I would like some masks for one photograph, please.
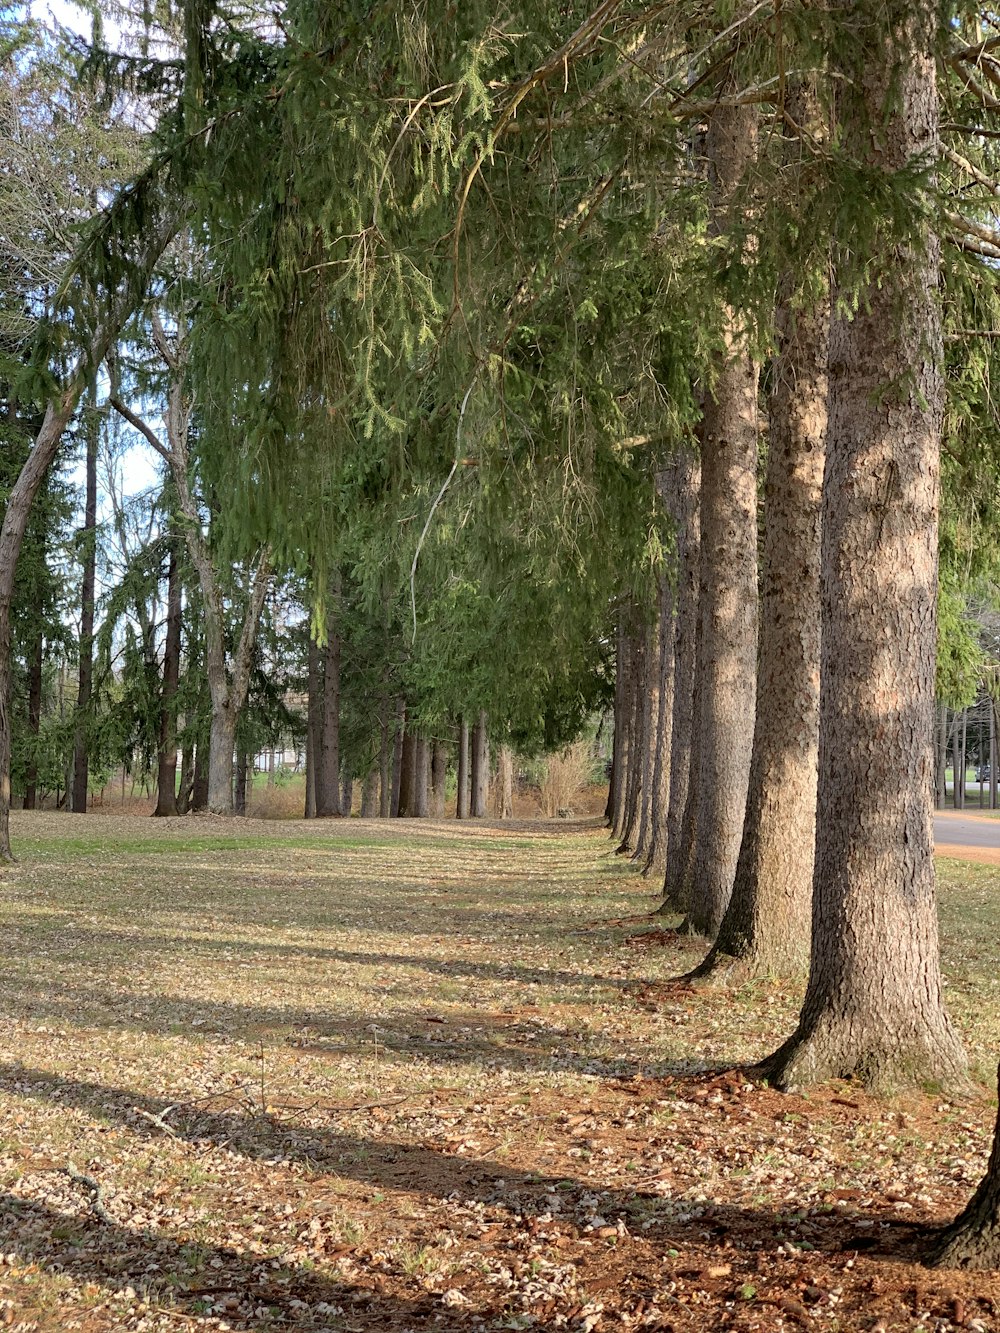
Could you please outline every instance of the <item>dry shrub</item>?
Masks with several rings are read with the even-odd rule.
[[[577,794],[590,783],[593,767],[589,744],[579,740],[559,753],[548,756],[540,790],[543,810],[548,818],[554,817],[562,810],[570,811]]]
[[[305,799],[305,776],[299,775],[268,785],[266,775],[257,774],[254,779],[252,790],[248,797],[248,814],[254,818],[267,819],[299,819],[303,818]]]

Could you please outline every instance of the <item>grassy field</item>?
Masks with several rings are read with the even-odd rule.
[[[304,823],[14,815],[20,864],[5,873],[0,899],[3,983],[0,999],[0,1322],[15,1329],[147,1330],[664,1329],[1000,1330],[1000,1279],[925,1272],[912,1261],[924,1230],[959,1209],[984,1168],[994,1110],[987,1093],[960,1098],[933,1086],[879,1103],[843,1084],[805,1098],[780,1096],[727,1069],[768,1052],[792,1026],[800,997],[789,987],[758,985],[725,997],[664,984],[695,961],[700,948],[648,919],[652,888],[621,860],[596,824]],[[941,914],[950,1007],[982,1080],[991,1085],[1000,1043],[1000,868],[941,863]]]

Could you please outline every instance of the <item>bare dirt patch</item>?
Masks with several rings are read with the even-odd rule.
[[[939,1089],[878,1102],[844,1084],[805,1098],[781,1096],[727,1067],[766,1054],[790,1029],[800,996],[793,987],[754,986],[721,995],[666,984],[691,966],[700,944],[645,918],[653,897],[595,824],[496,824],[100,819],[22,814],[13,828],[21,858],[0,891],[0,1321],[21,1329],[423,1330],[427,1329],[902,1330],[1000,1329],[1000,1277],[927,1272],[914,1261],[926,1231],[958,1210],[984,1168],[993,1115],[986,1097],[958,1102]],[[993,871],[951,868],[944,884],[945,946],[954,1014],[976,1058],[989,1063],[997,1018]]]

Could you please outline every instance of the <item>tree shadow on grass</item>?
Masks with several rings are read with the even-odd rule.
[[[639,1048],[631,1040],[612,1040],[600,1032],[590,1034],[567,1022],[555,1022],[542,1011],[523,1005],[515,1013],[458,1006],[453,1000],[440,1011],[415,1012],[411,1007],[388,1010],[382,998],[376,1021],[353,986],[356,1008],[332,1014],[324,1008],[247,1004],[89,987],[47,982],[33,990],[9,984],[3,1008],[29,1022],[142,1033],[163,1037],[182,1035],[294,1048],[335,1061],[340,1057],[372,1054],[377,1043],[379,1056],[399,1065],[477,1066],[489,1071],[577,1074],[606,1077],[656,1077],[724,1067],[721,1062],[670,1059],[670,1055]]]
[[[810,1246],[808,1254],[778,1248],[789,1236],[790,1218],[771,1210],[713,1203],[694,1204],[641,1190],[603,1189],[593,1180],[534,1173],[483,1158],[461,1158],[424,1145],[361,1137],[327,1128],[289,1130],[262,1115],[185,1107],[168,1115],[175,1138],[203,1152],[212,1145],[257,1161],[308,1163],[312,1185],[322,1192],[322,1174],[371,1187],[383,1219],[392,1219],[401,1195],[420,1196],[423,1205],[440,1209],[433,1223],[460,1239],[465,1205],[479,1206],[478,1220],[501,1226],[494,1261],[507,1265],[556,1219],[564,1245],[559,1262],[571,1261],[576,1289],[563,1306],[533,1314],[532,1328],[567,1327],[566,1311],[595,1294],[619,1311],[637,1310],[648,1297],[668,1303],[675,1281],[698,1289],[700,1323],[684,1305],[682,1324],[660,1323],[654,1327],[718,1327],[711,1318],[732,1307],[735,1292],[762,1282],[787,1295],[815,1280],[816,1265],[825,1265],[826,1283],[842,1278],[856,1285],[836,1308],[846,1327],[869,1327],[851,1320],[869,1309],[872,1288],[853,1270],[860,1237],[870,1242],[861,1260],[915,1262],[921,1228],[862,1213],[820,1215],[795,1222],[795,1242]],[[34,1199],[0,1194],[0,1251],[81,1284],[99,1283],[110,1327],[130,1327],[115,1294],[130,1286],[156,1309],[196,1316],[221,1299],[230,1302],[221,1312],[233,1329],[336,1328],[366,1333],[435,1327],[459,1330],[519,1312],[516,1295],[490,1284],[479,1249],[463,1264],[461,1247],[450,1251],[455,1265],[430,1284],[386,1253],[382,1237],[315,1257],[249,1255],[239,1243],[191,1242],[166,1228],[128,1224],[129,1200],[118,1193],[108,1200],[116,1216],[100,1221],[81,1198],[82,1215]],[[108,1120],[138,1139],[154,1140],[163,1134],[146,1116],[165,1117],[167,1101],[100,1084],[5,1066],[0,1077],[20,1095]],[[627,1221],[628,1229],[604,1241],[588,1223],[595,1212]],[[442,1298],[457,1285],[465,1291],[459,1308]]]

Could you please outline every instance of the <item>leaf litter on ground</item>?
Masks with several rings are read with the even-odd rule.
[[[984,1169],[993,1114],[986,1095],[959,1100],[938,1089],[878,1100],[847,1084],[792,1098],[749,1081],[738,1068],[771,1050],[792,1028],[800,994],[790,985],[755,984],[725,994],[665,984],[696,962],[701,944],[648,919],[654,888],[623,863],[596,822],[552,823],[165,821],[18,813],[13,831],[24,859],[6,873],[0,898],[4,983],[0,1007],[0,1323],[21,1330],[491,1330],[914,1330],[1000,1330],[1000,1276],[925,1271],[916,1261],[921,1238],[960,1209]],[[998,1044],[996,869],[947,862],[942,871],[944,950],[953,1014],[983,1072]]]

